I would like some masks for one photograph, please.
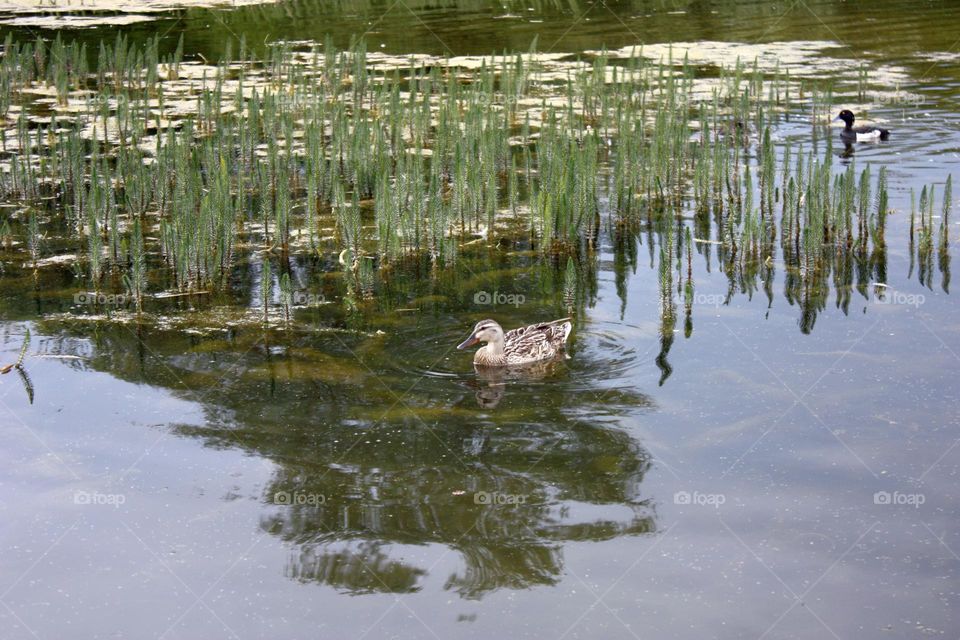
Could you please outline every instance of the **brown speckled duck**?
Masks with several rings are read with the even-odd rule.
[[[572,327],[569,317],[557,320],[518,328],[505,333],[498,323],[490,319],[482,320],[476,324],[470,337],[456,348],[464,349],[481,342],[487,343],[475,353],[474,364],[480,366],[507,366],[528,364],[552,358],[563,350]]]

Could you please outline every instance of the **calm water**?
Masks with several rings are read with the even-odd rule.
[[[957,637],[960,632],[960,495],[960,308],[949,284],[960,228],[952,218],[950,253],[922,283],[908,246],[910,189],[960,176],[960,6],[953,2],[690,3],[678,1],[630,4],[346,3],[332,11],[304,1],[226,11],[192,9],[130,28],[136,34],[166,33],[168,47],[183,33],[186,51],[215,60],[229,34],[320,41],[329,31],[342,46],[356,33],[388,52],[477,54],[527,48],[535,35],[541,50],[571,52],[644,43],[714,40],[742,42],[829,41],[841,77],[846,59],[903,70],[902,97],[873,100],[869,114],[895,131],[889,143],[855,147],[856,162],[889,167],[891,192],[885,284],[833,288],[821,304],[797,301],[777,263],[767,281],[746,282],[720,270],[713,245],[696,244],[691,267],[697,294],[690,319],[663,331],[654,235],[606,228],[595,257],[580,264],[574,277],[521,244],[465,251],[456,267],[437,274],[428,263],[407,262],[360,292],[346,286],[335,256],[293,257],[291,270],[300,287],[323,294],[326,304],[298,311],[294,329],[268,329],[238,321],[245,307],[258,305],[259,269],[255,263],[238,267],[232,294],[157,303],[164,320],[143,326],[87,317],[72,302],[79,285],[70,267],[52,265],[33,272],[14,249],[0,253],[0,365],[15,361],[28,326],[33,336],[24,379],[15,371],[0,377],[0,629],[2,638],[250,638],[320,637],[786,638]],[[523,378],[479,376],[456,346],[476,320],[490,316],[509,326],[572,313],[576,321],[568,360]],[[811,139],[810,113],[800,110],[776,128],[777,143]],[[90,29],[78,34],[92,42],[114,32]],[[17,38],[40,32],[13,26]]]

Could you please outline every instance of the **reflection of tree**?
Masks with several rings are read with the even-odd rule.
[[[324,551],[312,544],[301,545],[292,555],[284,572],[286,576],[304,583],[319,582],[352,594],[373,593],[377,592],[406,593],[419,590],[417,582],[426,572],[389,559],[377,543],[363,543],[354,548]],[[269,528],[275,523],[282,526],[284,522],[270,519],[264,525]]]
[[[292,546],[284,572],[293,580],[324,584],[349,593],[417,591],[430,569],[403,552],[411,546],[438,545],[450,549],[461,561],[446,581],[447,588],[471,599],[497,589],[552,584],[562,577],[563,545],[572,540],[602,540],[654,531],[653,515],[638,489],[649,464],[646,452],[616,424],[619,416],[644,410],[651,400],[630,389],[604,393],[591,381],[578,380],[562,359],[545,367],[540,375],[476,374],[465,359],[462,374],[429,371],[461,337],[463,298],[484,287],[526,294],[524,309],[498,308],[496,316],[512,326],[531,316],[556,317],[572,301],[577,315],[595,294],[596,268],[569,270],[569,260],[537,262],[531,257],[531,268],[519,269],[510,261],[471,267],[474,271],[498,274],[495,282],[464,283],[470,268],[424,272],[422,263],[395,266],[367,300],[358,296],[351,305],[331,304],[292,309],[290,320],[264,327],[259,320],[201,337],[175,328],[101,323],[85,365],[131,381],[168,387],[205,408],[205,424],[174,426],[176,434],[199,439],[208,446],[238,448],[277,464],[274,476],[262,495],[267,505],[260,527]],[[291,281],[298,290],[321,292],[326,300],[338,301],[352,284],[344,277],[307,276],[293,264]],[[40,328],[49,335],[90,335],[91,325],[50,322]],[[323,496],[314,502],[277,504],[276,494]],[[520,504],[484,503],[477,495],[523,496]],[[477,396],[494,390],[497,402],[478,408]],[[257,292],[255,278],[241,270],[236,277]],[[216,314],[200,308],[193,316],[207,322]],[[416,307],[421,314],[405,316],[402,310]],[[576,358],[576,330],[570,350]],[[593,371],[603,362],[584,364]]]
[[[562,572],[561,545],[528,544],[518,544],[512,547],[493,547],[481,544],[462,545],[459,549],[464,557],[465,569],[460,573],[451,575],[444,587],[456,592],[463,597],[478,597],[485,592],[498,588],[522,589],[535,585],[552,585],[558,582]]]
[[[623,433],[563,417],[561,406],[518,414],[524,421],[512,427],[470,423],[462,418],[425,424],[407,417],[356,434],[344,434],[343,424],[309,423],[286,425],[287,438],[266,438],[254,423],[238,432],[235,426],[178,429],[220,445],[232,439],[282,463],[266,492],[268,502],[276,496],[322,496],[322,504],[278,505],[262,523],[263,529],[295,545],[299,549],[287,572],[300,581],[314,580],[356,592],[415,590],[425,570],[389,557],[390,545],[444,544],[459,553],[464,567],[448,579],[447,586],[465,597],[478,597],[499,587],[521,588],[558,581],[562,567],[561,545],[570,540],[599,540],[654,531],[652,515],[637,492],[648,465],[647,455]],[[612,514],[600,520],[572,521],[567,506],[580,504],[609,505]],[[498,498],[520,498],[520,504],[497,503]],[[624,505],[630,515],[613,517]]]

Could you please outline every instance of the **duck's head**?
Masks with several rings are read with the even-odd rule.
[[[490,319],[486,319],[478,322],[475,326],[472,333],[465,341],[458,345],[458,349],[465,349],[475,345],[480,342],[487,343],[492,343],[503,342],[504,336],[503,330],[498,323]]]
[[[838,115],[834,120],[834,122],[839,121],[843,121],[848,128],[852,126],[855,120],[855,117],[852,111],[844,109]]]

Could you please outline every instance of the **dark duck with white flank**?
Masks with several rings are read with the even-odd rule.
[[[846,109],[841,111],[834,121],[843,121],[845,126],[840,135],[843,142],[866,142],[880,140],[887,140],[890,134],[889,130],[883,128],[871,126],[864,126],[854,127],[855,117],[851,111]]]
[[[527,364],[546,360],[554,357],[564,350],[566,341],[571,331],[572,326],[569,317],[557,320],[518,328],[505,333],[498,323],[491,319],[482,320],[476,324],[472,333],[457,349],[465,349],[480,342],[486,343],[483,347],[477,350],[474,357],[474,364],[480,366],[506,366]]]

